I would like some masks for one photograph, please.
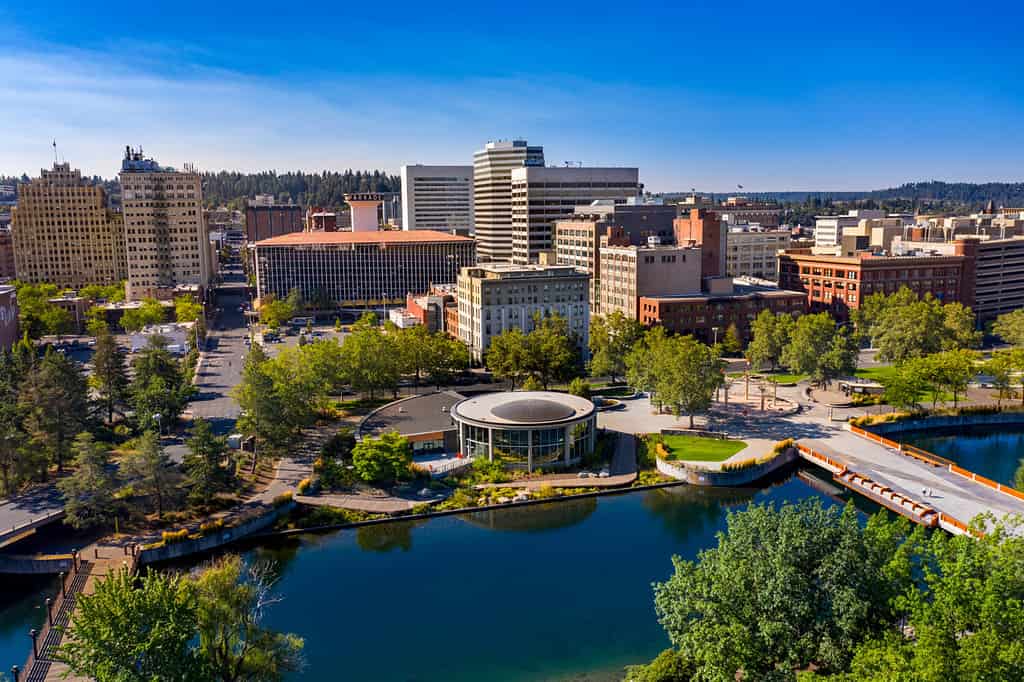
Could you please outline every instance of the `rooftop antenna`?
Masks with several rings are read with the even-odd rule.
[[[56,165],[58,161],[57,148],[56,142],[54,138],[53,140],[52,145],[53,146],[54,154],[54,164]]]

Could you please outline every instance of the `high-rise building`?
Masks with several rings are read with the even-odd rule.
[[[127,248],[128,278],[126,293],[130,300],[148,297],[168,299],[181,289],[202,291],[209,285],[212,267],[208,236],[203,214],[201,181],[199,173],[188,167],[182,171],[158,165],[154,160],[145,158],[140,150],[126,149],[120,176]]]
[[[524,167],[511,170],[512,216],[512,260],[523,265],[536,260],[540,253],[553,249],[553,228],[555,221],[572,214],[576,206],[585,205],[601,199],[623,204],[640,196],[643,187],[639,182],[639,172],[637,168],[537,167]]]
[[[458,326],[459,338],[467,345],[474,360],[482,361],[493,338],[508,329],[517,328],[527,333],[534,328],[534,316],[556,314],[566,320],[570,332],[574,337],[582,354],[587,354],[589,334],[589,298],[588,274],[570,266],[529,264],[491,263],[462,269],[457,282],[459,315]]]
[[[63,288],[78,288],[88,284],[110,284],[122,281],[126,276],[126,264],[123,220],[121,215],[109,210],[104,190],[81,176],[80,171],[71,169],[68,163],[55,163],[51,171],[41,170],[41,176],[19,187],[19,204],[13,211],[12,227],[15,267],[18,278],[29,283],[48,282]]]
[[[468,235],[472,231],[473,213],[473,188],[474,170],[472,166],[437,166],[416,164],[401,166],[402,200],[402,230],[424,229]]]
[[[478,256],[481,261],[512,260],[512,188],[511,175],[513,169],[524,167],[544,167],[543,146],[529,146],[525,140],[508,141],[488,142],[483,149],[474,153],[473,186],[473,220],[478,247]]]
[[[737,225],[729,228],[725,235],[726,273],[731,276],[747,276],[777,281],[778,277],[778,252],[789,248],[791,244],[791,234],[789,230],[763,230],[747,225]]]

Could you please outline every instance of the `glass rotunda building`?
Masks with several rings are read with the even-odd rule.
[[[491,393],[465,399],[452,406],[450,414],[457,426],[461,453],[467,457],[484,457],[508,467],[533,471],[539,468],[552,468],[569,466],[577,463],[594,448],[596,411],[593,402],[570,394],[541,391]]]

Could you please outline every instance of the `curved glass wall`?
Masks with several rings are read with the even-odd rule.
[[[469,424],[463,424],[463,437],[466,451],[462,454],[469,458],[480,457],[489,457],[489,442],[488,429],[483,427],[474,426]]]
[[[590,452],[590,445],[592,437],[593,425],[593,418],[572,426],[571,433],[572,440],[570,452],[570,459],[574,461],[580,459],[586,454]]]
[[[542,429],[533,431],[533,464],[534,468],[557,463],[563,463],[565,456],[565,428]]]
[[[529,431],[522,430],[493,429],[494,443],[493,459],[509,466],[526,466],[529,461]]]

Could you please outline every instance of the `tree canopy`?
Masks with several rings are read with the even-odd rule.
[[[981,341],[981,333],[975,330],[974,316],[971,309],[959,303],[944,304],[929,293],[921,298],[905,285],[891,295],[876,293],[865,298],[861,309],[854,311],[853,319],[859,334],[871,340],[882,360],[896,363],[946,350],[978,348]]]

